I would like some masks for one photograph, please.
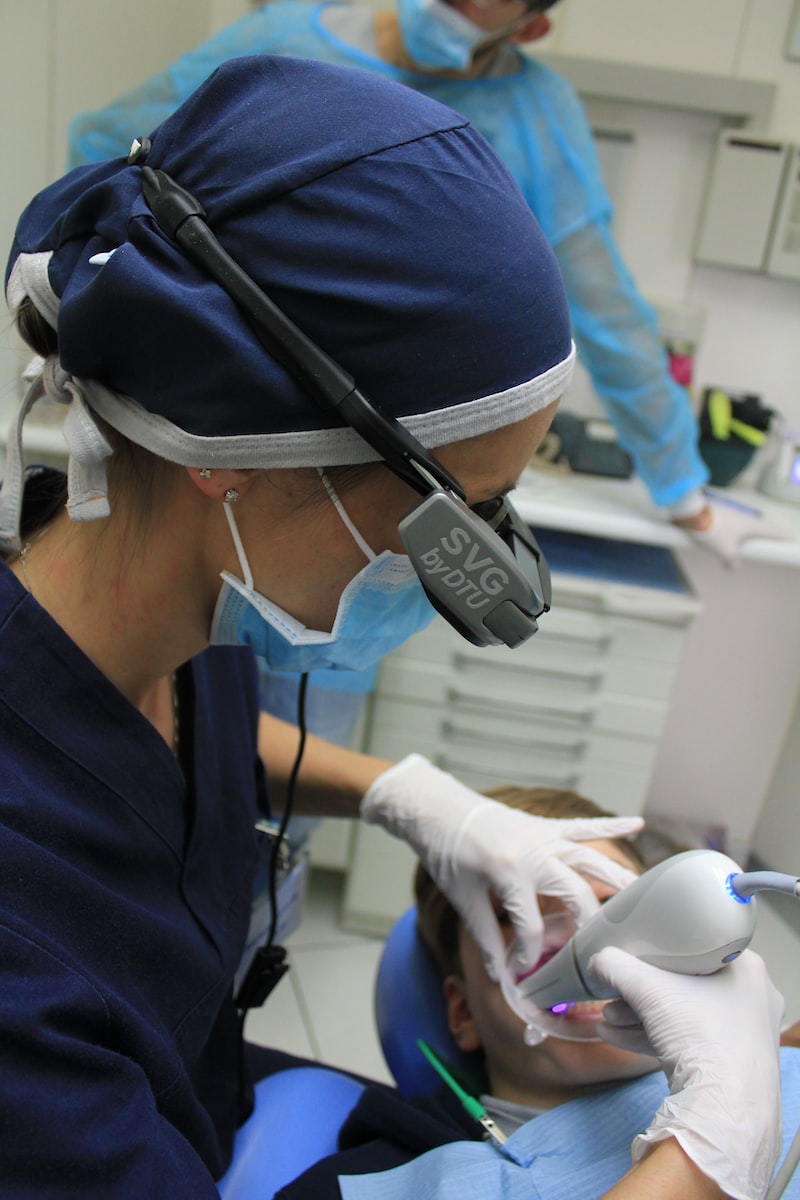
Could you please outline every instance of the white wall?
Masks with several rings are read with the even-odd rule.
[[[30,197],[64,171],[67,124],[80,112],[101,106],[169,64],[175,58],[248,10],[247,0],[3,0],[0,9],[0,157],[3,179],[0,188],[0,260],[4,269],[18,215]],[[19,369],[25,354],[3,308],[0,323],[0,424],[19,390]]]
[[[555,10],[557,48],[562,51],[601,59],[638,62],[653,66],[674,66],[689,70],[706,70],[718,73],[731,73],[735,65],[736,50],[744,17],[748,8],[748,0],[672,0],[667,4],[651,0],[567,0]]]
[[[698,364],[698,376],[707,381],[763,393],[766,404],[776,406],[800,432],[800,355],[797,351],[797,338],[800,327],[800,284],[775,280],[746,273],[698,266],[692,273],[690,298],[707,306],[708,320]],[[800,62],[785,58],[784,47],[795,0],[750,0],[746,5],[732,72],[735,76],[772,81],[777,87],[775,103],[766,134],[800,144]]]

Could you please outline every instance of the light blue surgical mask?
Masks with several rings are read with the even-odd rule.
[[[398,0],[397,11],[403,42],[408,53],[417,65],[431,69],[465,70],[469,65],[476,47],[487,38],[487,32],[441,0]]]
[[[247,645],[275,671],[306,672],[322,669],[360,671],[369,668],[414,634],[427,627],[435,613],[407,556],[387,551],[377,556],[356,530],[327,477],[320,470],[320,476],[343,521],[369,561],[343,590],[331,632],[311,630],[253,588],[253,578],[230,503],[224,505],[244,580],[223,571],[223,584],[215,609],[210,638],[211,644]]]

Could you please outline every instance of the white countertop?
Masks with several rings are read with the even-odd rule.
[[[511,498],[522,517],[532,525],[595,536],[669,547],[679,550],[693,545],[692,538],[668,521],[664,513],[653,505],[640,479],[621,480],[578,474],[563,474],[531,467],[523,475]],[[768,522],[786,534],[785,540],[763,538],[748,540],[742,547],[741,556],[744,560],[782,566],[800,567],[800,506],[781,502],[752,490],[731,487],[720,490],[721,497],[756,508]]]

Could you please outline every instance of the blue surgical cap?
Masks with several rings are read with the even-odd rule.
[[[556,399],[566,387],[573,356],[568,309],[555,258],[515,184],[483,138],[459,114],[408,88],[364,73],[298,59],[258,56],[226,62],[153,134],[147,165],[165,171],[200,201],[218,240],[292,320],[353,376],[361,391],[407,425],[427,447],[456,441],[517,421]],[[368,461],[378,456],[354,431],[342,428],[260,344],[237,304],[160,230],[143,196],[140,167],[121,159],[76,169],[38,194],[18,222],[6,284],[12,312],[26,293],[58,331],[60,393],[71,380],[88,405],[133,440],[183,465],[292,467]]]

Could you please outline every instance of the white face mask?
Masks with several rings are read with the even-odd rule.
[[[407,556],[386,552],[376,556],[353,525],[331,483],[321,470],[320,476],[343,522],[369,561],[344,589],[330,633],[310,629],[253,588],[253,578],[230,503],[224,505],[243,575],[243,582],[227,572],[222,573],[223,584],[213,616],[210,644],[247,645],[275,671],[307,672],[320,669],[365,670],[430,623],[435,613]]]

